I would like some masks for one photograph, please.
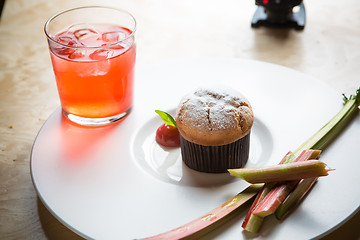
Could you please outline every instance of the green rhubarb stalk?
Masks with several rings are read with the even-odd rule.
[[[219,224],[229,219],[237,209],[250,199],[256,195],[263,185],[264,184],[253,184],[242,192],[237,195],[224,204],[211,211],[207,214],[184,225],[183,226],[155,236],[146,239],[189,239],[199,237],[215,228]],[[300,155],[302,151],[311,148],[323,149],[326,144],[320,142],[328,143],[336,137],[337,133],[345,126],[354,111],[355,112],[356,108],[360,101],[359,89],[356,96],[351,96],[348,100],[345,96],[345,107],[349,110],[345,111],[341,110],[338,114],[342,113],[342,117],[334,118],[329,122],[336,121],[339,123],[334,124],[332,128],[325,130],[319,130],[330,132],[330,134],[323,134],[320,138],[320,133],[311,137],[319,139],[315,141],[310,139],[296,150],[296,156]],[[259,226],[260,227],[263,218],[256,218],[261,220]],[[321,138],[327,138],[327,141],[323,141]],[[356,102],[356,107],[350,105],[355,105]],[[327,124],[323,129],[329,125]]]
[[[275,213],[276,218],[280,220],[294,208],[305,196],[313,185],[317,180],[319,178],[311,178],[307,179],[304,179],[300,180],[296,187],[285,199],[276,210]]]
[[[238,209],[257,194],[257,193],[263,186],[263,184],[253,184],[220,206],[214,209],[201,217],[194,220],[184,225],[169,231],[150,237],[142,239],[145,240],[159,240],[192,239],[197,239],[207,233],[211,231],[228,220],[230,220],[236,211],[234,211]]]
[[[247,223],[243,222],[242,226],[244,230],[249,231],[247,232],[257,233],[259,230],[263,222],[264,218],[256,215],[251,212],[251,214],[249,216]],[[248,224],[249,223],[251,224]]]
[[[264,184],[263,188],[260,190],[252,204],[242,224],[242,228],[247,231],[250,232],[256,233],[259,229],[262,224],[264,218],[254,215],[253,212],[261,201],[263,200],[268,193],[276,184],[277,183],[271,182],[273,183],[268,183]]]
[[[352,118],[353,115],[357,112],[360,102],[360,88],[356,91],[356,95],[351,95],[348,99],[345,95],[343,99],[345,104],[341,110],[323,127],[297,149],[295,150],[294,155],[299,156],[301,152],[307,149],[323,149],[330,144],[343,129],[348,123]],[[293,205],[293,202],[298,202],[300,201],[298,197],[294,196],[292,201],[287,201],[288,206],[280,207],[283,209],[280,216],[284,216],[288,210],[290,210]],[[296,188],[301,188],[303,184],[307,182],[305,180],[304,183],[297,184]],[[302,197],[306,194],[306,192],[298,195]],[[297,191],[295,188],[294,193],[301,192],[301,190]],[[260,216],[265,214],[259,214]],[[274,209],[273,205],[272,212]],[[264,209],[264,206],[261,207]]]
[[[257,195],[250,208],[242,224],[242,229],[243,227],[246,231],[253,232],[255,232],[254,233],[258,231],[262,223],[263,219],[251,213],[253,212],[253,211],[258,205],[266,195],[276,183],[266,183],[268,184],[264,184],[264,185]],[[288,159],[293,157],[293,154],[290,150],[282,159],[279,164],[281,164],[287,161]],[[247,224],[250,222],[252,224]]]
[[[351,119],[353,115],[358,109],[360,102],[360,88],[356,91],[356,95],[351,95],[348,99],[344,94],[343,99],[345,104],[341,110],[325,125],[317,132],[299,147],[294,153],[295,155],[300,152],[307,149],[317,149],[324,150],[336,137],[343,129],[348,123]]]
[[[298,181],[287,181],[289,182],[280,183],[273,188],[265,197],[254,210],[253,213],[255,215],[263,218],[274,213],[279,206],[280,204],[287,196],[296,185]]]
[[[305,178],[304,175],[300,177],[302,173],[298,172],[298,177],[296,181],[278,181],[279,183],[275,187],[271,189],[268,193],[253,211],[252,214],[258,217],[263,218],[274,213],[281,203],[288,195],[294,188],[297,185],[299,178]],[[321,174],[325,173],[323,171],[327,172],[325,169],[325,164],[320,162],[317,160],[307,160],[310,158],[318,158],[321,151],[315,150],[305,150],[295,159],[293,163],[285,163],[277,166],[282,167],[288,165],[301,165],[305,166],[309,165],[309,163],[321,165]],[[295,174],[291,176],[296,176]]]
[[[360,88],[357,90],[355,95],[350,95],[349,99],[343,94],[343,99],[345,104],[341,110],[322,128],[317,132],[296,150],[297,151],[308,148],[325,149],[336,137],[345,127],[356,113],[358,112],[360,104]],[[275,214],[278,219],[283,218],[295,206],[296,206],[311,188],[316,180],[307,179],[306,181],[302,181],[298,184],[294,190],[287,198],[290,199],[280,204],[279,209]]]
[[[326,164],[320,161],[316,160],[309,160],[307,161],[295,162],[291,163],[260,167],[248,168],[230,169],[228,170],[231,175],[242,179],[248,182],[253,184],[258,183],[279,182],[304,179],[309,178],[328,176],[328,171],[326,168]]]
[[[297,152],[296,156],[293,152],[292,155],[288,158],[280,164],[286,164],[294,162],[306,161],[310,159],[318,159],[320,158],[321,150],[315,149],[303,149],[299,155]]]
[[[266,183],[264,186],[257,195],[248,212],[242,224],[242,228],[247,231],[255,233],[257,233],[259,229],[262,224],[264,218],[254,215],[253,212],[260,203],[276,184],[275,182],[270,182],[272,183]],[[295,158],[293,153],[290,151],[283,157],[279,164],[282,164],[294,161],[301,161],[306,160],[310,158],[314,159],[318,159],[319,156],[321,151],[313,150],[305,150],[296,158]]]
[[[271,183],[266,183],[257,196],[250,208],[242,224],[242,228],[247,231],[255,233],[257,233],[259,229],[260,228],[264,218],[253,214],[254,211],[263,200],[266,196],[273,188],[276,184],[275,182],[269,182]],[[319,159],[321,151],[319,150],[305,150],[301,152],[301,154],[296,158],[294,158],[294,154],[291,151],[286,154],[280,162],[279,164],[285,164],[293,161],[296,162],[305,161],[309,159]]]

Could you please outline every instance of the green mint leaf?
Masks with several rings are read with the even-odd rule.
[[[155,110],[155,111],[161,118],[165,123],[174,127],[177,127],[176,122],[173,117],[169,114],[160,110]]]

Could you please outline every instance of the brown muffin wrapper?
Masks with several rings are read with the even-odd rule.
[[[185,164],[190,168],[197,171],[209,173],[223,173],[227,172],[227,169],[240,168],[244,166],[247,162],[249,154],[250,142],[250,133],[242,138],[232,143],[226,145],[216,146],[205,146],[193,143],[188,141],[180,136],[181,149],[182,159]]]

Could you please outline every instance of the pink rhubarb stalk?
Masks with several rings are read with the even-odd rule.
[[[360,107],[360,88],[356,90],[356,94],[352,95],[348,98],[343,94],[343,99],[345,104],[341,110],[325,125],[317,132],[298,148],[295,152],[299,152],[303,149],[308,149],[312,148],[317,149],[325,149],[329,145],[331,141],[335,139],[337,135],[341,132],[353,117],[358,111]],[[294,190],[280,206],[276,213],[277,218],[281,218],[295,206],[296,206],[311,188],[316,181],[316,179],[306,179],[299,182]]]
[[[164,233],[159,234],[151,237],[145,238],[143,240],[161,240],[190,239],[197,239],[201,236],[212,230],[217,226],[223,223],[231,217],[233,212],[245,203],[256,195],[258,191],[262,188],[263,184],[253,184],[220,206],[214,209],[203,216],[192,221],[184,225]]]
[[[298,181],[290,181],[288,182],[280,183],[271,190],[253,211],[253,214],[259,217],[265,217],[269,215],[274,213],[281,203],[287,196],[296,185]]]
[[[243,229],[247,231],[255,233],[258,232],[264,218],[253,214],[254,211],[258,206],[264,199],[268,193],[272,190],[276,183],[266,183],[257,196],[251,207],[248,212],[242,225]],[[291,152],[288,152],[283,158],[280,162],[279,164],[284,164],[292,162],[298,162],[305,161],[309,159],[319,159],[321,151],[319,150],[312,150],[308,149],[310,150],[303,150],[295,159],[295,155]],[[287,186],[290,187],[292,186]]]
[[[253,211],[263,199],[276,183],[266,183],[257,195],[250,208],[243,222],[242,227],[243,228],[247,231],[252,232],[257,232],[262,223],[263,219],[263,218],[256,216],[252,214]],[[282,159],[279,164],[281,164],[287,161],[288,159],[293,158],[293,154],[290,150]]]
[[[280,205],[276,210],[275,213],[276,218],[280,220],[292,209],[303,199],[311,187],[314,185],[317,180],[317,178],[311,178],[307,179],[303,179],[299,181],[295,188],[286,198]]]
[[[273,188],[265,197],[261,203],[254,209],[253,214],[259,217],[265,217],[271,214],[275,213],[276,210],[298,183],[300,181],[287,181],[283,183],[281,183]],[[298,164],[306,164],[314,161],[320,163],[322,163],[317,160],[310,160],[306,161],[296,163]]]

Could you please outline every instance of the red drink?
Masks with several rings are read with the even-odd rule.
[[[136,53],[134,39],[131,30],[120,26],[101,24],[80,24],[70,26],[67,30],[55,35],[49,43],[54,71],[62,107],[66,115],[69,114],[84,118],[106,118],[129,112],[132,105],[134,65]]]

